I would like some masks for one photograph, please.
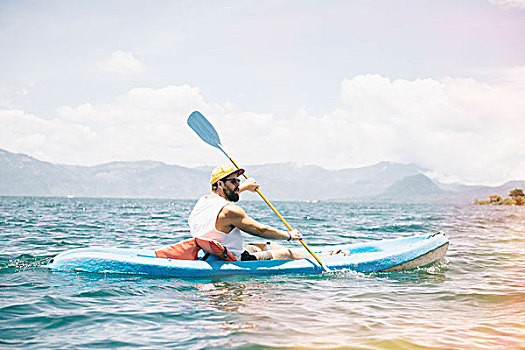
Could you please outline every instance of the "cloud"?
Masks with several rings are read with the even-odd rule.
[[[111,56],[98,64],[98,68],[104,71],[110,72],[114,72],[122,74],[134,74],[141,73],[144,68],[142,63],[138,60],[129,52],[125,52],[121,50],[117,50],[111,54]]]
[[[377,75],[363,75],[342,82],[342,100],[348,107],[337,118],[346,120],[353,126],[347,130],[356,145],[363,144],[368,149],[364,153],[368,159],[385,159],[402,162],[412,162],[445,174],[454,175],[465,181],[496,183],[505,179],[522,178],[525,173],[525,143],[523,137],[525,130],[525,91],[502,85],[496,86],[478,82],[472,79],[460,79],[446,78],[439,80],[430,79],[409,81],[400,79],[392,81]],[[368,137],[383,145],[372,150]],[[348,145],[359,158],[360,147]]]
[[[211,165],[226,161],[221,153],[201,141],[186,124],[186,118],[194,110],[200,110],[218,130],[223,143],[241,165],[291,161],[301,164],[315,164],[334,169],[368,165],[384,160],[418,164],[442,176],[472,183],[498,184],[511,179],[522,179],[525,172],[525,119],[525,91],[514,84],[489,84],[470,79],[445,78],[441,79],[394,80],[378,75],[360,75],[344,80],[341,85],[341,107],[314,115],[304,110],[285,116],[275,113],[255,113],[241,110],[231,103],[214,103],[207,100],[196,87],[186,85],[158,88],[135,88],[106,104],[94,105],[64,106],[58,109],[56,117],[50,120],[18,110],[8,109],[0,111],[0,148],[29,154],[45,160],[70,164],[96,164],[116,160],[160,160],[168,163],[192,166],[207,164]]]
[[[500,86],[502,85],[508,88],[515,90],[525,90],[525,66],[516,66],[512,67],[495,68],[482,70],[476,70],[474,73],[477,79],[488,82],[493,85]]]
[[[186,124],[186,117],[196,109],[212,116],[225,113],[232,108],[230,104],[217,104],[205,102],[198,88],[182,85],[156,89],[144,88],[135,88],[107,104],[95,105],[88,103],[74,107],[68,106],[59,107],[55,118],[48,119],[16,109],[8,109],[0,110],[0,147],[15,152],[25,153],[47,161],[69,164],[93,165],[116,160],[143,160],[150,159],[185,165],[212,164],[217,160],[216,154],[210,151],[209,147],[202,144]]]
[[[490,2],[494,4],[508,9],[511,8],[525,9],[525,1],[523,0],[490,0]]]

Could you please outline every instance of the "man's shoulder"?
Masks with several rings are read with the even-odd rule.
[[[196,205],[198,206],[201,205],[205,205],[208,203],[220,203],[227,202],[227,200],[213,193],[209,193],[211,194],[206,194],[201,196],[197,201]]]
[[[239,206],[233,203],[227,203],[222,209],[222,214],[228,217],[232,216],[245,215],[245,213],[243,209]]]

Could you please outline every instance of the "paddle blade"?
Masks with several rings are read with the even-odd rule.
[[[221,142],[217,133],[215,129],[209,121],[198,111],[194,111],[188,118],[187,123],[196,133],[203,141],[214,147],[218,148],[222,150]]]

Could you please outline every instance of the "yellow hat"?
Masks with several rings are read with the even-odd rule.
[[[218,181],[232,174],[236,173],[237,177],[238,176],[242,175],[245,171],[244,169],[236,169],[229,165],[222,165],[217,167],[212,171],[211,176],[211,181],[210,181],[212,185],[216,183]]]

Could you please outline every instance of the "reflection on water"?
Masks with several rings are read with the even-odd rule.
[[[245,307],[245,300],[250,299],[253,295],[247,290],[246,286],[242,283],[218,282],[206,284],[196,285],[199,291],[197,300],[205,303],[205,304],[218,309],[230,312],[237,312],[241,308]]]

